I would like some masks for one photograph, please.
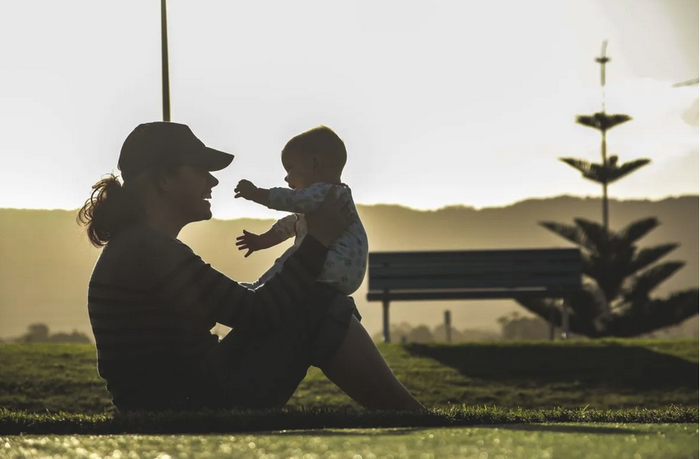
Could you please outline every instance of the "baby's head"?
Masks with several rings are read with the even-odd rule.
[[[323,182],[336,184],[341,182],[341,174],[346,162],[347,154],[344,143],[333,130],[325,126],[317,126],[298,135],[289,140],[282,151],[282,163],[288,175],[284,178],[292,189],[306,188],[315,182]]]

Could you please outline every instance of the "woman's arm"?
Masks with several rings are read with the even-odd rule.
[[[269,332],[281,325],[286,315],[294,313],[311,289],[322,269],[328,249],[313,238],[305,238],[302,244],[284,264],[282,270],[257,290],[247,289],[206,263],[198,256],[182,244],[190,252],[188,256],[169,269],[158,286],[157,294],[168,307],[178,310],[184,309],[212,319],[219,323],[232,327],[241,332],[246,331],[261,333]]]
[[[207,264],[188,247],[177,240],[163,239],[163,246],[150,250],[158,250],[150,258],[160,279],[156,286],[156,293],[164,303],[177,310],[186,309],[205,318],[209,317],[222,324],[233,327],[237,330],[261,333],[268,332],[280,326],[286,316],[297,312],[299,307],[305,307],[302,301],[309,293],[322,269],[328,250],[328,245],[340,235],[353,219],[345,199],[339,198],[332,192],[317,211],[309,214],[307,220],[307,236],[299,247],[285,262],[281,271],[257,290],[249,290]]]

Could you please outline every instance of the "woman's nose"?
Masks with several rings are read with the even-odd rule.
[[[214,187],[218,185],[219,184],[219,180],[210,173],[208,173],[208,180],[211,185],[211,187]]]

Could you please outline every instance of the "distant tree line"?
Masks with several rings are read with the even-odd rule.
[[[498,319],[501,330],[497,332],[479,329],[468,329],[458,330],[451,327],[451,343],[460,343],[492,341],[541,340],[549,340],[550,326],[548,322],[539,317],[524,316],[514,312]],[[445,324],[442,324],[431,328],[424,324],[413,326],[405,321],[399,324],[392,324],[390,328],[391,337],[396,337],[396,342],[415,343],[447,343]],[[669,327],[639,336],[643,338],[699,338],[698,321],[691,320],[677,326]],[[378,343],[383,341],[383,333],[379,332],[372,336],[373,340]],[[577,338],[586,339],[584,335],[573,335]]]
[[[516,312],[502,316],[497,321],[501,328],[500,332],[481,329],[457,329],[451,326],[450,343],[486,342],[490,341],[545,340],[549,339],[550,323],[538,317],[523,316]],[[75,330],[71,333],[50,333],[48,325],[40,323],[29,325],[26,333],[16,338],[0,339],[0,343],[6,342],[25,343],[93,343],[88,335]],[[407,322],[391,325],[391,334],[396,337],[397,342],[414,343],[447,343],[447,336],[445,325],[441,324],[431,328],[424,324],[414,326]],[[643,338],[699,338],[698,320],[690,320],[678,326],[669,327],[639,336]],[[217,326],[211,331],[222,338],[231,330],[227,327]],[[372,337],[375,342],[383,342],[382,332],[378,332]],[[576,338],[585,338],[580,335]]]
[[[62,332],[50,334],[48,326],[42,323],[30,324],[26,333],[17,338],[8,340],[12,342],[29,343],[90,343],[92,342],[86,334],[79,332],[75,330],[70,334]]]

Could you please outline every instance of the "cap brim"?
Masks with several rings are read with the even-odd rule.
[[[201,164],[209,171],[217,171],[225,168],[230,165],[235,155],[216,150],[208,147],[205,147],[200,156]]]

